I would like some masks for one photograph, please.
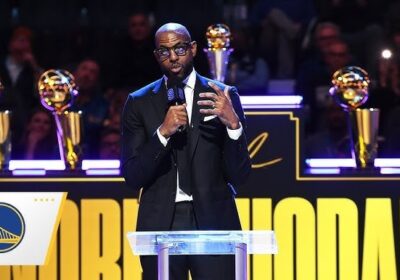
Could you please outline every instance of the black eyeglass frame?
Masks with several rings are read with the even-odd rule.
[[[192,47],[193,43],[195,43],[195,41],[190,41],[192,42],[181,42],[172,47],[160,47],[155,49],[154,52],[161,61],[163,61],[169,58],[171,54],[171,50],[178,56],[184,56],[186,55],[189,48]],[[182,52],[178,50],[177,52],[177,48],[183,48]],[[162,54],[161,51],[166,51],[169,53]]]

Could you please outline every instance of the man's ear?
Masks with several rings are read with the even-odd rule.
[[[196,41],[192,41],[191,46],[192,56],[195,57],[197,53],[197,43]]]
[[[157,55],[155,50],[154,49],[153,54],[157,62],[159,62],[158,55]]]

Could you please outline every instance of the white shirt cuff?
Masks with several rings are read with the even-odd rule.
[[[159,127],[156,132],[158,137],[160,141],[164,146],[164,147],[167,146],[168,142],[170,138],[166,138],[162,135],[161,134],[159,130]]]
[[[243,131],[243,129],[241,123],[239,122],[240,127],[239,128],[234,130],[230,129],[227,126],[227,131],[229,138],[231,138],[233,140],[238,140],[241,135],[242,135]]]

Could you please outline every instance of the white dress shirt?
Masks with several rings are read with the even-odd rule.
[[[184,90],[186,102],[186,107],[188,118],[189,125],[191,123],[193,103],[193,98],[196,81],[196,73],[194,69],[189,75],[183,82],[185,85]],[[193,195],[189,195],[187,194],[179,188],[179,176],[177,176],[177,188],[175,202],[188,201],[193,201]],[[233,130],[227,128],[227,133],[231,139],[236,140],[240,137],[243,131],[241,123],[239,129]],[[161,143],[165,146],[167,145],[170,138],[166,138],[160,134],[158,127],[157,134]],[[167,84],[167,78],[168,77],[164,76],[165,84]],[[213,116],[208,116],[208,120],[213,118]]]
[[[13,86],[14,85],[15,85],[17,81],[19,76],[23,69],[23,64],[16,63],[10,56],[8,56],[5,61],[5,65],[11,80]]]

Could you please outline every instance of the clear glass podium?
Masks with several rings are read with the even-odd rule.
[[[169,255],[226,255],[235,254],[235,274],[236,280],[245,280],[247,276],[247,254],[277,254],[277,245],[274,233],[273,231],[178,231],[152,232],[132,232],[127,235],[131,247],[135,255],[158,255],[158,280],[169,280]]]

